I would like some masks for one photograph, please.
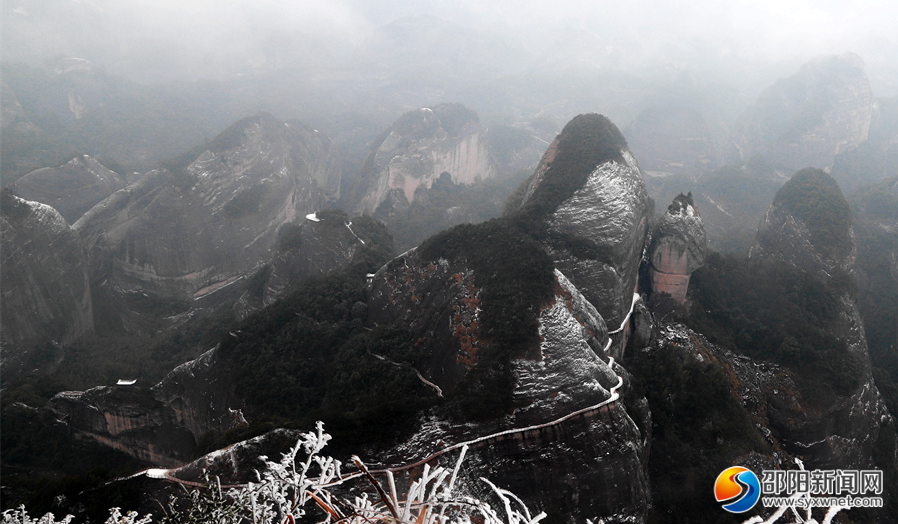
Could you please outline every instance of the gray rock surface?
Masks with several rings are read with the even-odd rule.
[[[194,360],[179,366],[151,389],[139,384],[95,387],[86,391],[68,391],[57,394],[51,401],[51,407],[77,436],[95,441],[128,454],[147,463],[169,467],[180,465],[195,455],[199,438],[210,431],[223,431],[244,422],[238,398],[225,370],[218,366],[216,350],[212,349]]]
[[[789,263],[800,269],[827,276],[839,273],[854,274],[857,257],[857,251],[849,207],[837,184],[828,174],[816,169],[804,169],[795,174],[779,191],[759,224],[755,244],[751,247],[750,255],[778,259]]]
[[[647,443],[617,395],[626,372],[603,353],[610,343],[604,322],[595,307],[556,269],[554,298],[540,309],[538,319],[539,347],[510,362],[514,379],[512,412],[486,421],[462,423],[428,416],[415,434],[386,455],[385,463],[399,465],[421,459],[445,446],[516,428],[534,428],[502,438],[487,439],[469,449],[464,480],[474,490],[480,475],[516,493],[533,506],[543,508],[564,507],[564,522],[581,522],[589,517],[643,523],[649,507],[649,486],[645,466]],[[379,270],[370,286],[369,312],[375,322],[399,322],[409,326],[412,335],[428,353],[420,372],[448,396],[454,394],[466,376],[480,365],[479,355],[491,344],[478,330],[484,313],[472,271],[461,261],[425,261],[415,249]],[[585,408],[586,412],[563,422],[554,421]]]
[[[428,188],[444,172],[448,172],[454,184],[471,184],[494,177],[498,171],[490,155],[485,131],[480,124],[476,113],[459,104],[443,104],[430,108],[424,108],[406,113],[384,134],[369,156],[364,167],[364,177],[370,182],[356,207],[359,212],[372,214],[386,199],[394,200],[396,205],[407,204],[415,200],[415,191],[419,188]]]
[[[51,344],[57,347],[68,344],[93,329],[94,321],[87,263],[77,235],[56,210],[47,205],[17,198],[4,189],[0,219],[0,235],[2,235],[3,259],[0,269],[2,285],[2,340],[5,377],[9,379],[17,370],[16,360],[36,347]]]
[[[198,298],[224,287],[252,272],[271,256],[279,227],[318,210],[332,192],[338,191],[340,172],[332,143],[320,134],[297,123],[280,122],[265,113],[240,121],[213,141],[207,149],[181,167],[150,172],[133,184],[109,196],[74,225],[89,248],[95,278],[104,277],[123,290],[136,289],[185,298]]]
[[[801,409],[801,417],[783,417],[779,422],[788,433],[795,452],[813,458],[814,467],[866,468],[871,466],[880,429],[894,423],[872,378],[871,365],[863,324],[855,298],[849,291],[841,291],[835,308],[840,312],[837,319],[825,327],[833,336],[847,344],[847,351],[853,354],[858,365],[856,370],[859,386],[849,394],[839,397],[824,407]],[[757,240],[751,256],[768,257],[784,261],[817,277],[831,282],[832,276],[855,275],[857,250],[850,222],[846,225],[848,232],[838,232],[834,222],[825,230],[826,235],[842,237],[849,245],[821,245],[813,230],[814,226],[800,216],[799,197],[806,202],[815,202],[826,189],[835,186],[833,201],[847,213],[847,204],[832,179],[824,173],[804,170],[794,176],[778,194],[759,228]],[[799,191],[790,198],[782,196],[790,190]],[[816,182],[813,186],[796,185],[809,180]]]
[[[619,326],[629,311],[647,234],[649,201],[643,178],[638,165],[617,128],[611,121],[600,114],[579,115],[570,122],[550,146],[531,178],[517,213],[525,218],[545,225],[544,244],[556,265],[597,309],[609,326]],[[625,335],[613,353],[619,356],[625,342]],[[571,187],[574,182],[580,180],[579,186]]]
[[[47,204],[57,209],[70,224],[74,224],[82,215],[108,196],[126,185],[125,179],[120,175],[110,170],[88,155],[79,155],[61,166],[42,168],[31,172],[16,181],[12,186],[14,193],[23,198]]]
[[[697,269],[704,265],[707,240],[702,220],[692,203],[691,193],[688,197],[681,195],[670,205],[653,232],[649,256],[651,267],[652,293],[667,293],[680,304],[685,303],[690,276]]]

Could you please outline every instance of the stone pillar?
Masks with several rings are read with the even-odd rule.
[[[706,235],[701,218],[694,207],[691,192],[687,195],[680,194],[675,198],[653,233],[650,254],[650,272],[652,293],[666,292],[679,304],[684,304],[691,274],[704,264],[707,241]]]

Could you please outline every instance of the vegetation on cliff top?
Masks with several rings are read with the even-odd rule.
[[[812,243],[820,252],[829,257],[843,257],[848,255],[852,249],[851,228],[851,215],[849,206],[837,184],[829,175],[819,169],[807,168],[796,173],[777,193],[774,199],[774,205],[779,204],[795,217],[803,221],[809,229]]]
[[[627,147],[626,141],[616,126],[605,115],[593,114],[580,114],[570,121],[558,136],[555,158],[549,164],[537,189],[518,212],[538,222],[556,210],[561,203],[573,196],[576,191],[584,185],[589,176],[598,165],[610,160],[621,160],[621,150]]]
[[[704,267],[693,273],[690,289],[690,298],[693,304],[688,321],[691,328],[706,335],[711,341],[752,357],[775,361],[795,371],[807,401],[826,403],[833,393],[845,396],[858,386],[860,363],[848,350],[845,341],[830,333],[830,327],[840,314],[842,294],[851,293],[853,284],[847,275],[839,275],[826,281],[783,262],[772,260],[743,260],[731,255],[711,253]]]
[[[488,349],[480,354],[478,365],[465,379],[459,390],[468,390],[459,400],[462,412],[466,417],[481,418],[494,415],[509,407],[514,380],[510,366],[511,359],[523,356],[527,351],[540,343],[538,317],[541,307],[553,297],[554,275],[554,264],[540,244],[535,241],[507,220],[495,219],[481,224],[456,226],[425,241],[419,249],[424,260],[462,260],[474,271],[474,285],[482,289],[480,338],[490,341]]]
[[[349,447],[388,442],[411,421],[411,415],[423,405],[422,385],[411,368],[400,368],[372,356],[376,354],[400,361],[410,351],[409,338],[402,326],[385,326],[367,330],[363,325],[367,316],[365,275],[376,270],[392,256],[392,240],[381,225],[367,217],[355,217],[352,230],[366,241],[366,246],[358,252],[348,268],[302,283],[296,292],[251,316],[221,338],[220,354],[234,381],[235,386],[246,398],[251,416],[260,426],[234,436],[234,440],[275,426],[302,427],[323,419]],[[346,215],[339,211],[319,212],[322,223],[331,222],[342,225]],[[226,444],[219,436],[209,435],[204,441]]]
[[[725,371],[716,363],[696,359],[688,345],[671,339],[658,346],[647,350],[628,351],[624,364],[633,374],[633,390],[624,396],[629,413],[638,413],[639,399],[646,398],[651,412],[651,426],[640,430],[651,434],[651,446],[648,467],[652,485],[654,509],[647,522],[684,523],[689,522],[732,523],[731,515],[723,513],[708,492],[720,471],[741,460],[750,452],[770,454],[770,448],[752,422],[750,414],[734,394],[731,382]]]

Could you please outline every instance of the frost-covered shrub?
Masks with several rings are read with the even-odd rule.
[[[224,489],[217,480],[209,481],[206,489],[187,489],[186,496],[172,500],[162,519],[155,522],[150,514],[140,518],[136,512],[122,514],[119,508],[112,508],[106,524],[150,524],[154,522],[186,524],[293,524],[307,515],[319,522],[357,524],[389,523],[396,524],[472,524],[535,524],[545,517],[544,513],[533,515],[522,501],[512,493],[482,479],[492,490],[500,504],[498,508],[459,489],[456,480],[467,449],[463,447],[453,469],[424,465],[422,475],[412,482],[406,493],[399,493],[391,471],[371,472],[358,457],[352,457],[360,472],[348,475],[341,473],[341,462],[320,453],[331,438],[319,421],[316,431],[307,433],[278,461],[266,460],[266,470],[257,473],[257,481],[240,487]],[[74,518],[70,515],[58,521],[52,513],[33,520],[23,507],[3,512],[1,524],[69,524]],[[359,480],[370,483],[377,495],[370,498],[368,494],[357,495],[350,499],[333,488]],[[385,475],[387,487],[375,478],[375,474]]]
[[[56,518],[52,513],[48,513],[39,518],[33,518],[28,515],[24,506],[20,506],[17,510],[7,510],[2,513],[2,524],[68,524],[73,521],[74,516],[70,515],[65,516],[62,520],[56,520]],[[122,514],[120,508],[111,508],[109,517],[104,524],[148,524],[152,523],[152,515],[147,515],[141,518],[138,513],[133,511]]]

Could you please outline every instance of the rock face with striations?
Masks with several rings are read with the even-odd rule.
[[[71,391],[58,393],[51,401],[51,407],[79,437],[89,439],[126,453],[142,461],[155,465],[172,466],[181,464],[195,455],[199,438],[210,431],[223,431],[245,422],[232,383],[221,366],[217,366],[217,353],[214,348],[194,360],[177,367],[160,382],[150,388],[134,385],[100,386],[81,392]]]
[[[649,250],[651,285],[652,293],[668,293],[676,301],[681,304],[685,303],[689,280],[692,273],[704,264],[707,241],[702,221],[694,207],[691,194],[676,197],[654,230],[652,237],[652,244]]]
[[[265,113],[239,121],[217,137],[199,154],[172,165],[171,169],[150,172],[133,184],[111,195],[74,224],[90,250],[94,279],[107,279],[123,290],[137,289],[162,295],[196,298],[226,286],[251,272],[269,258],[280,226],[316,211],[339,186],[340,171],[332,141],[296,122],[281,122]]]
[[[377,324],[392,323],[408,326],[417,351],[424,351],[416,363],[422,376],[439,389],[441,396],[475,411],[459,420],[444,416],[426,417],[415,434],[387,455],[385,462],[398,465],[413,462],[440,450],[437,443],[454,444],[505,430],[539,426],[529,431],[483,441],[467,453],[470,470],[465,479],[472,487],[481,475],[517,494],[536,508],[563,508],[564,522],[613,517],[642,523],[648,510],[649,491],[645,465],[647,443],[617,395],[627,373],[606,354],[610,341],[603,318],[563,274],[552,267],[542,248],[510,227],[492,222],[478,226],[460,226],[393,260],[376,273],[369,288],[369,319]],[[490,269],[491,253],[508,261],[505,271],[498,273]],[[562,422],[556,421],[581,410],[585,412]]]
[[[733,137],[730,156],[733,163],[743,163],[755,156],[760,156],[775,167],[789,171],[809,166],[823,168],[832,165],[836,155],[853,148],[867,139],[874,106],[872,89],[864,72],[864,63],[860,57],[852,53],[820,57],[803,65],[795,75],[778,81],[762,93],[756,103],[743,115],[739,130]]]
[[[865,335],[852,288],[855,248],[848,206],[831,177],[821,171],[808,169],[795,174],[777,193],[761,224],[748,262],[715,255],[708,257],[708,267],[696,273],[694,300],[701,306],[690,310],[691,324],[709,328],[706,336],[659,315],[653,338],[630,352],[625,365],[644,380],[656,430],[652,450],[656,509],[663,514],[684,508],[681,518],[698,521],[708,500],[706,491],[720,468],[737,462],[753,469],[796,469],[795,459],[802,459],[805,469],[881,469],[887,477],[894,474],[896,450],[895,423],[873,380]],[[694,452],[716,467],[684,467],[671,474],[661,466],[673,456],[678,461]],[[884,491],[887,510],[870,513],[872,522],[894,522],[888,494]],[[710,428],[719,433],[701,444],[678,436],[699,434]],[[676,485],[674,497],[664,491]],[[773,509],[761,510],[764,519]]]
[[[424,108],[406,113],[388,130],[380,137],[365,163],[364,170],[368,185],[358,204],[358,211],[365,213],[374,213],[380,205],[387,201],[399,206],[410,203],[415,200],[415,192],[418,188],[427,189],[444,172],[448,172],[454,184],[471,184],[491,178],[496,175],[497,170],[491,158],[485,131],[481,126],[477,114],[459,104],[443,104],[430,108]]]
[[[15,182],[12,186],[14,192],[23,198],[47,204],[57,209],[70,224],[74,224],[85,212],[117,190],[122,188],[126,185],[123,177],[107,168],[88,155],[79,155],[62,166],[38,169],[27,174]]]
[[[86,260],[76,234],[57,211],[48,205],[21,199],[4,190],[1,199],[0,230],[3,248],[2,277],[2,340],[4,359],[20,357],[36,346],[47,344],[65,345],[93,329],[93,314]],[[6,375],[17,370],[7,360],[4,364]]]
[[[617,127],[605,117],[597,114],[578,115],[569,122],[547,150],[527,185],[522,201],[512,215],[529,224],[546,247],[555,264],[597,309],[608,324],[616,327],[622,323],[630,307],[646,239],[649,211],[649,199],[639,167]],[[619,355],[622,344],[614,350]]]

